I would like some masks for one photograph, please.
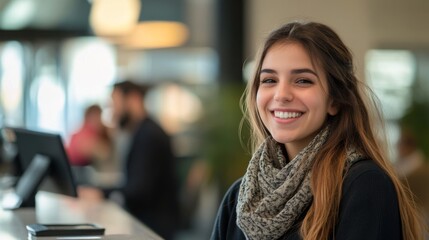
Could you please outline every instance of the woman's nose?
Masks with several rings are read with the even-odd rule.
[[[290,86],[288,86],[285,84],[279,84],[276,89],[274,99],[275,101],[284,102],[289,102],[293,100],[293,94],[290,88]]]

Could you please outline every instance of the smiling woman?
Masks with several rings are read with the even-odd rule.
[[[245,117],[249,122],[254,144],[254,153],[244,176],[231,186],[220,206],[211,239],[304,239],[309,240],[332,239],[371,239],[408,240],[423,239],[423,226],[408,191],[399,180],[381,144],[386,139],[379,139],[375,130],[382,118],[373,119],[371,113],[378,110],[372,103],[371,91],[355,77],[352,55],[336,33],[326,25],[312,22],[307,23],[293,22],[274,30],[268,37],[257,60],[254,77],[249,81],[243,100]]]
[[[294,43],[286,43],[276,43],[267,54],[264,60],[261,70],[259,88],[257,95],[257,103],[258,111],[265,126],[277,142],[284,143],[288,154],[288,159],[293,159],[298,153],[302,149],[308,144],[325,122],[328,113],[331,117],[337,113],[337,109],[333,104],[328,95],[327,88],[327,82],[325,74],[318,66],[314,66],[311,60],[302,45]]]

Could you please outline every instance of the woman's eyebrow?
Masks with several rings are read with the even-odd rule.
[[[292,69],[291,71],[291,74],[296,74],[309,73],[316,76],[317,78],[319,77],[317,73],[313,70],[309,68],[300,68],[296,69]],[[269,74],[276,74],[277,72],[275,70],[266,68],[267,69],[261,69],[260,74],[266,73]]]
[[[268,73],[272,74],[276,73],[276,71],[272,69],[262,69],[260,72],[260,74],[264,73]]]
[[[312,69],[306,68],[301,68],[299,69],[295,69],[291,70],[291,73],[294,74],[309,73],[315,75],[317,78],[318,76],[318,74],[314,71]]]

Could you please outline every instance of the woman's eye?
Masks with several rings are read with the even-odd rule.
[[[275,83],[276,81],[275,80],[270,78],[265,78],[267,79],[263,79],[262,78],[261,83]]]
[[[308,79],[302,78],[301,79],[297,79],[296,83],[299,84],[311,84],[314,82]]]

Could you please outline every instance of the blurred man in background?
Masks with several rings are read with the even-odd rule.
[[[179,206],[178,193],[178,180],[176,176],[176,165],[170,138],[157,122],[151,118],[146,110],[144,101],[147,88],[131,81],[124,81],[113,84],[112,99],[112,116],[117,128],[114,141],[119,141],[119,157],[123,178],[118,188],[110,189],[103,189],[104,197],[113,197],[117,200],[119,195],[123,200],[123,207],[130,213],[165,239],[173,239],[178,223]],[[86,188],[81,188],[79,194],[84,197],[97,195]]]
[[[149,226],[163,237],[167,239],[172,239],[177,225],[178,209],[178,190],[176,174],[176,166],[170,138],[160,126],[147,113],[144,102],[145,95],[147,88],[139,85],[131,81],[125,81],[114,84],[112,94],[112,107],[114,120],[121,131],[128,133],[130,138],[124,152],[123,171],[124,180],[120,190],[124,197],[124,204],[126,209],[145,224]]]

